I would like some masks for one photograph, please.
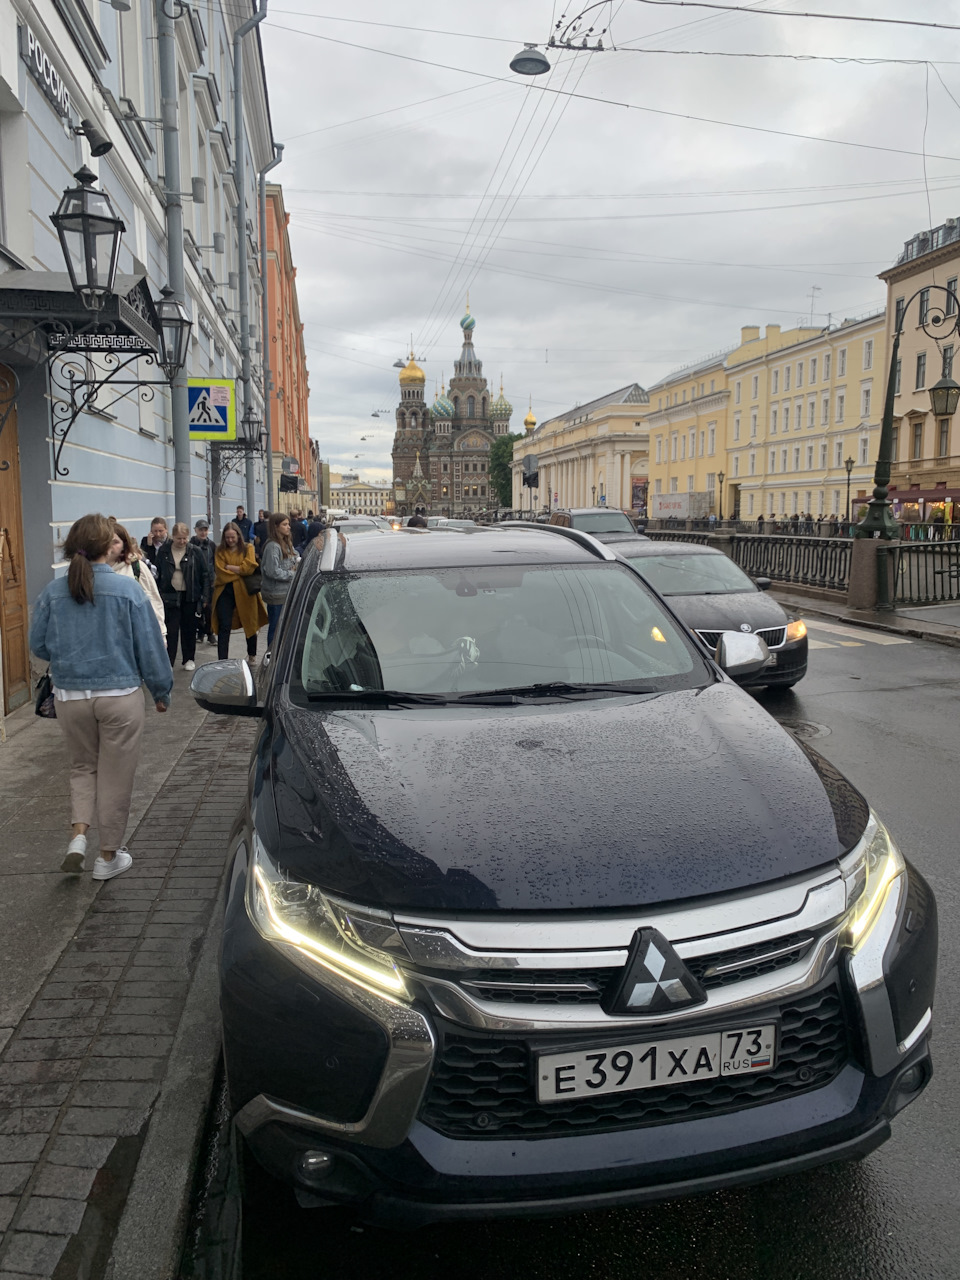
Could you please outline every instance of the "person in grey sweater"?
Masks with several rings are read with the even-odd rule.
[[[261,553],[260,565],[262,581],[261,592],[268,613],[268,648],[272,643],[280,615],[301,558],[292,543],[290,518],[285,513],[275,512],[269,516],[267,538]]]

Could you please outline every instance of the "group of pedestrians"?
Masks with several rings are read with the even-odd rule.
[[[169,709],[178,650],[185,670],[194,670],[197,641],[216,637],[219,659],[227,658],[231,631],[243,629],[249,662],[256,661],[258,631],[267,623],[270,645],[310,527],[301,520],[302,540],[298,550],[289,515],[262,511],[255,525],[239,507],[236,520],[225,524],[218,546],[210,538],[208,520],[197,520],[192,538],[187,524],[176,522],[169,531],[165,518],[156,516],[139,546],[127,529],[114,518],[92,513],[73,523],[63,547],[68,572],[47,585],[35,605],[30,631],[30,649],[48,665],[54,707],[70,760],[71,832],[61,870],[72,874],[84,871],[88,830],[96,823],[100,847],[91,869],[94,879],[107,880],[129,869],[133,860],[124,843],[145,717],[143,683],[159,714]]]

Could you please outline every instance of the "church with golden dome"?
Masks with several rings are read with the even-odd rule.
[[[505,397],[501,383],[499,395],[493,398],[472,341],[476,322],[468,310],[460,323],[464,343],[448,387],[441,386],[429,408],[425,399],[426,376],[410,352],[409,362],[399,373],[400,394],[393,451],[393,492],[396,514],[409,515],[416,512],[454,517],[471,516],[498,503],[489,481],[489,456],[494,437],[509,433],[512,407]]]

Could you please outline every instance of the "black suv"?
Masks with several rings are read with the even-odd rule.
[[[630,517],[623,510],[604,507],[557,509],[550,514],[548,523],[552,526],[571,528],[589,533],[602,543],[613,537],[622,538],[625,534],[646,541],[645,535],[638,533]]]
[[[935,899],[861,795],[828,762],[793,739],[731,679],[765,663],[766,645],[755,635],[725,634],[713,663],[653,589],[609,549],[575,530],[530,526],[344,539],[331,529],[307,549],[280,622],[275,648],[254,681],[245,662],[208,663],[192,679],[198,702],[210,710],[261,717],[247,800],[233,837],[221,967],[224,1055],[235,1124],[252,1154],[309,1205],[355,1204],[369,1220],[398,1223],[601,1207],[725,1187],[865,1154],[889,1137],[891,1119],[927,1085],[937,939]]]

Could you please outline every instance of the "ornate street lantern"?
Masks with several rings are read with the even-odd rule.
[[[170,286],[164,286],[161,290],[161,299],[156,305],[160,336],[158,362],[171,384],[184,367],[187,357],[190,333],[192,326],[183,304],[176,300]]]
[[[79,185],[64,192],[58,210],[51,218],[59,237],[72,287],[88,310],[98,311],[113,292],[117,269],[120,243],[125,226],[105,193],[94,188],[96,176],[84,165],[75,175]]]
[[[239,423],[239,436],[242,441],[250,445],[259,445],[263,425],[262,419],[257,416],[249,406],[244,411]]]
[[[960,386],[950,378],[945,376],[930,388],[929,392],[932,409],[934,414],[937,418],[952,417],[955,413],[960,402]]]

